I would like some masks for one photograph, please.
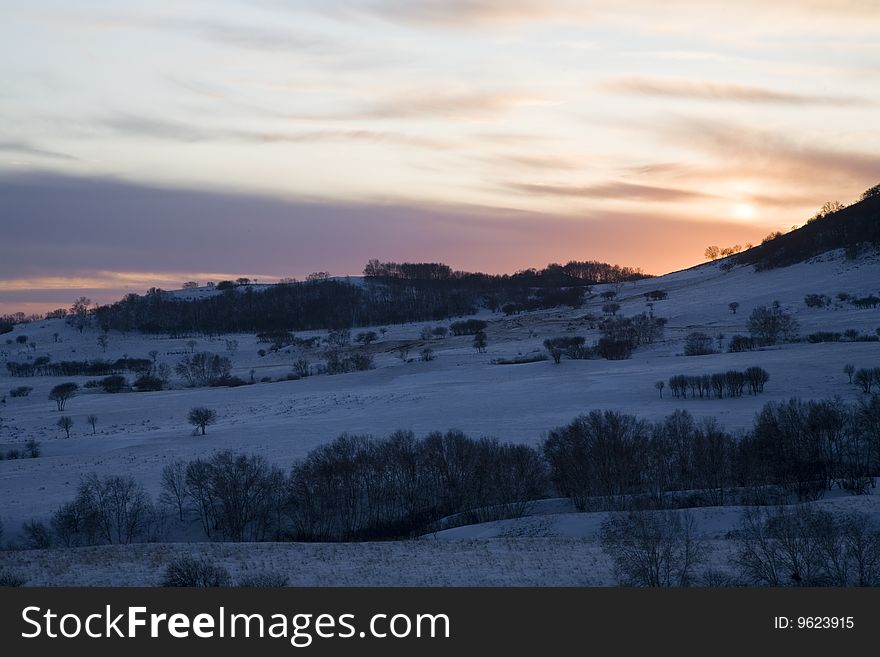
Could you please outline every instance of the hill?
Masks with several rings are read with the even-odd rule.
[[[827,214],[810,221],[803,226],[789,233],[780,235],[734,257],[732,262],[745,265],[753,265],[759,270],[781,267],[804,261],[831,250],[843,249],[849,257],[855,258],[865,247],[880,248],[880,194],[876,194],[838,211]]]

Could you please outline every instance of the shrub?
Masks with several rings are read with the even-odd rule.
[[[806,338],[809,343],[838,342],[841,340],[841,334],[837,332],[822,331],[809,334]]]
[[[728,351],[732,353],[742,352],[754,350],[757,346],[754,339],[750,337],[741,335],[734,335],[730,340],[728,346]]]
[[[696,523],[692,515],[686,512],[665,511],[661,512],[633,512],[613,515],[603,523],[600,532],[600,540],[603,551],[612,558],[619,582],[626,586],[656,587],[689,586],[694,582],[697,568],[704,563],[709,551],[708,544],[699,538],[696,532]]]
[[[100,383],[103,390],[107,393],[118,393],[123,391],[128,385],[128,383],[125,377],[120,375],[112,375],[102,379]]]
[[[814,308],[822,308],[831,305],[832,301],[827,295],[819,294],[807,294],[804,299],[804,302],[807,307]]]
[[[540,353],[529,355],[511,358],[499,358],[493,361],[493,364],[502,365],[510,365],[525,364],[545,361],[548,360],[547,355]]]
[[[231,363],[230,359],[219,355],[207,352],[200,352],[184,358],[175,366],[175,372],[184,379],[190,387],[215,385],[216,382],[229,376],[231,368]]]
[[[449,330],[454,336],[474,335],[485,330],[487,326],[487,322],[480,320],[470,319],[453,323],[449,326]]]
[[[354,371],[366,371],[374,368],[374,360],[372,354],[364,351],[360,351],[349,356],[349,360]]]
[[[771,307],[762,306],[755,308],[748,320],[748,328],[751,335],[759,345],[773,345],[781,341],[791,341],[797,337],[798,323],[793,316],[781,309],[775,301]]]
[[[310,373],[310,366],[308,360],[301,358],[293,363],[293,369],[295,374],[302,378],[308,377]]]
[[[668,294],[666,291],[658,290],[654,290],[646,293],[645,296],[648,299],[652,301],[664,300],[668,298]]]
[[[204,558],[198,559],[187,556],[183,556],[173,561],[167,566],[162,586],[167,587],[197,587],[201,588],[220,587],[231,587],[231,578],[228,570],[221,566],[216,566]]]
[[[26,549],[46,549],[51,547],[51,535],[49,530],[44,523],[34,520],[23,523],[22,530],[25,537],[25,541]]]
[[[420,353],[420,359],[424,362],[429,362],[435,360],[434,350],[430,348],[423,348]]]
[[[33,388],[29,386],[19,386],[10,390],[10,397],[14,398],[21,397],[25,397],[29,395]]]
[[[30,458],[38,458],[41,456],[42,452],[41,444],[37,441],[33,439],[29,439],[25,445],[25,454]]]
[[[634,348],[633,343],[628,340],[617,340],[603,337],[598,341],[596,349],[598,355],[609,360],[621,360],[631,358]]]
[[[862,391],[867,394],[871,393],[874,386],[880,387],[880,367],[876,368],[861,368],[856,371],[852,378],[852,382],[861,387]]]
[[[686,338],[684,352],[686,356],[693,356],[706,355],[715,353],[712,338],[708,335],[701,332],[691,332]]]
[[[573,336],[569,337],[561,337],[546,339],[543,344],[545,348],[556,364],[560,364],[563,354],[570,358],[579,358],[584,348],[585,338],[580,336]]]
[[[155,391],[159,391],[164,388],[165,382],[160,378],[156,376],[146,374],[139,377],[134,381],[133,385],[139,392]]]

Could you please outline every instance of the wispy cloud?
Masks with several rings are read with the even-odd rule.
[[[510,189],[525,194],[603,200],[618,200],[668,202],[683,201],[706,198],[707,194],[691,190],[660,187],[617,181],[612,181],[600,184],[584,186],[524,183],[511,183],[506,186]]]
[[[798,180],[806,184],[844,179],[861,185],[880,179],[880,154],[828,147],[816,143],[809,134],[798,141],[781,133],[739,125],[695,119],[680,119],[651,128],[663,139],[697,149],[712,156],[715,160],[723,165],[735,164],[756,174]]]
[[[51,150],[45,149],[27,142],[15,140],[0,140],[0,152],[6,152],[52,159],[59,160],[75,161],[79,159],[71,155]]]
[[[678,98],[689,100],[726,101],[792,105],[825,105],[840,106],[869,104],[865,99],[829,95],[797,93],[759,87],[695,80],[643,77],[628,77],[606,80],[598,84],[599,88],[608,92],[658,97]]]
[[[100,118],[91,123],[120,135],[186,142],[227,141],[270,144],[275,143],[312,143],[336,141],[371,142],[382,144],[415,147],[433,150],[443,150],[454,147],[454,142],[399,132],[359,128],[341,128],[302,130],[247,130],[236,128],[198,126],[190,123],[126,114],[118,114]]]

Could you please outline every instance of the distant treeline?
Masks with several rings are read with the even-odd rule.
[[[130,372],[136,374],[148,374],[154,365],[150,359],[128,358],[121,358],[114,361],[95,360],[51,362],[49,355],[35,358],[32,362],[7,362],[6,366],[11,376],[21,377],[38,376],[104,376],[115,375]]]
[[[525,270],[512,275],[496,275],[452,271],[448,266],[436,263],[382,263],[372,260],[365,269],[366,278],[363,285],[323,277],[271,286],[257,290],[248,285],[228,286],[218,294],[203,298],[185,299],[155,288],[142,296],[130,294],[119,302],[96,309],[94,315],[102,329],[174,334],[342,328],[423,321],[436,321],[474,313],[480,308],[498,309],[509,304],[524,309],[537,307],[548,308],[563,304],[578,306],[589,284],[627,281],[645,277],[639,270],[596,262],[572,262],[565,265],[551,265],[541,270]]]

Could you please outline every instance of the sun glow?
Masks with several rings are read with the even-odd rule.
[[[754,205],[747,203],[736,203],[731,210],[731,216],[736,219],[741,220],[753,220],[757,218],[757,210]]]

